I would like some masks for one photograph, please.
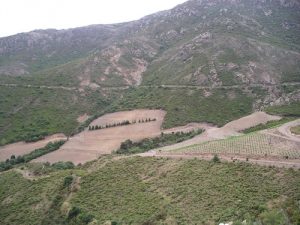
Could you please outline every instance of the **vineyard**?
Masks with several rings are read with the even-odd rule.
[[[270,136],[256,132],[245,135],[236,137],[232,137],[224,140],[220,140],[207,142],[201,144],[195,145],[185,148],[178,149],[168,153],[173,154],[183,153],[194,154],[230,154],[235,155],[258,156],[264,156],[279,157],[289,159],[300,159],[300,152],[299,143],[298,145],[282,138],[278,137]]]

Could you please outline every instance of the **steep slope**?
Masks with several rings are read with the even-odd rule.
[[[99,25],[60,31],[51,30],[43,31],[36,31],[0,39],[0,73],[14,75],[25,74],[39,71],[69,62],[74,59],[85,58],[84,60],[76,63],[81,69],[81,74],[77,74],[78,79],[84,75],[94,77],[98,84],[119,84],[135,85],[140,83],[142,73],[146,71],[144,84],[154,83],[191,84],[227,85],[241,82],[276,83],[282,81],[299,81],[300,41],[300,23],[299,2],[291,0],[287,1],[269,1],[221,0],[209,1],[191,0],[168,11],[158,13],[133,22],[115,25]],[[55,73],[55,69],[48,71],[47,75]]]
[[[0,39],[0,74],[17,75],[23,75],[38,71],[42,69],[53,67],[87,55],[91,51],[97,47],[103,45],[103,42],[113,36],[118,25],[95,25],[77,29],[61,30],[37,30],[27,33],[23,33]]]

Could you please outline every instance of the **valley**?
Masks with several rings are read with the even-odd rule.
[[[137,20],[115,24],[99,24],[60,30],[52,29],[36,30],[0,38],[0,225],[249,225],[300,225],[300,130],[300,0],[188,0],[174,8],[149,15]],[[73,3],[67,6],[71,9],[64,13],[72,12]],[[78,19],[83,20],[84,13],[79,13]],[[125,10],[117,5],[119,10]]]

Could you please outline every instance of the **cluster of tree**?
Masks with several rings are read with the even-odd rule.
[[[147,119],[143,119],[135,120],[131,121],[131,122],[127,120],[117,123],[109,124],[103,125],[105,126],[97,125],[93,126],[89,126],[89,129],[90,131],[95,130],[103,129],[108,128],[127,125],[138,123],[145,123],[149,122],[156,121],[156,118],[153,119],[149,118],[145,118]]]
[[[134,143],[133,141],[129,140],[122,142],[120,148],[115,152],[118,154],[129,154],[140,153],[145,152],[152,149],[161,147],[169,145],[174,143],[178,143],[194,137],[195,136],[203,132],[204,131],[200,129],[198,130],[185,133],[183,132],[179,132],[168,134],[160,133],[162,134],[158,137],[149,139],[145,139],[139,142]]]
[[[38,149],[35,150],[28,154],[21,156],[15,157],[17,156],[13,155],[8,159],[4,162],[0,162],[0,171],[3,171],[11,169],[14,165],[28,162],[41,156],[56,150],[66,142],[64,141],[59,141],[55,142],[49,142],[45,147]]]

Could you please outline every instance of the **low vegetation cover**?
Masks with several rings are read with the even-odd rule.
[[[167,134],[161,133],[162,134],[158,137],[154,138],[149,138],[135,143],[130,140],[126,140],[126,141],[121,143],[120,149],[119,149],[115,152],[118,154],[129,154],[140,153],[145,152],[152,149],[161,147],[184,141],[192,138],[197,135],[202,133],[203,131],[204,130],[200,129],[196,131],[191,131],[186,133],[182,132],[179,132]]]
[[[47,154],[60,148],[65,142],[66,141],[59,141],[55,142],[49,142],[45,147],[38,149],[35,150],[28,154],[21,156],[15,157],[13,154],[10,159],[8,159],[4,162],[0,162],[0,171],[4,171],[10,169],[15,165],[17,164],[24,163],[28,162],[41,156]]]
[[[75,165],[71,162],[59,162],[51,164],[47,162],[48,163],[29,163],[17,165],[15,168],[18,169],[22,170],[26,170],[30,172],[33,176],[40,176],[47,175],[53,172],[61,170],[67,170],[74,169],[75,167]]]
[[[56,170],[48,172],[47,176],[30,181],[14,170],[0,174],[0,198],[1,208],[0,212],[1,224],[6,225],[76,225],[93,224],[173,224],[217,224],[231,221],[236,225],[246,220],[248,224],[262,224],[266,225],[283,224],[297,225],[300,221],[298,205],[300,198],[300,171],[268,167],[263,167],[240,163],[219,163],[196,160],[183,160],[134,157],[116,160],[104,158],[87,166],[64,170]],[[36,164],[25,164],[31,168]]]
[[[45,88],[11,87],[1,86],[0,91],[0,146],[19,141],[25,141],[30,142],[39,140],[44,138],[45,136],[57,133],[63,133],[68,136],[81,131],[89,124],[79,124],[76,119],[81,115],[85,114],[94,115],[103,113],[112,100],[110,98],[115,96],[115,92],[109,92],[106,97],[102,93],[95,91],[85,90],[85,96],[80,95],[80,93],[75,90],[71,90],[57,89],[53,90]]]
[[[268,113],[273,114],[290,117],[300,117],[300,102],[293,102],[291,103],[286,105],[278,106],[274,106],[266,108],[265,111]]]
[[[139,108],[160,109],[164,109],[167,113],[163,125],[164,128],[169,128],[186,124],[192,122],[209,122],[221,126],[235,119],[237,119],[249,114],[252,112],[252,107],[253,99],[245,94],[239,89],[232,90],[220,89],[211,90],[208,97],[204,97],[204,91],[196,88],[195,89],[185,88],[180,89],[176,88],[152,87],[154,88],[132,88],[126,93],[122,99],[113,104],[111,108],[112,111],[130,110]]]

